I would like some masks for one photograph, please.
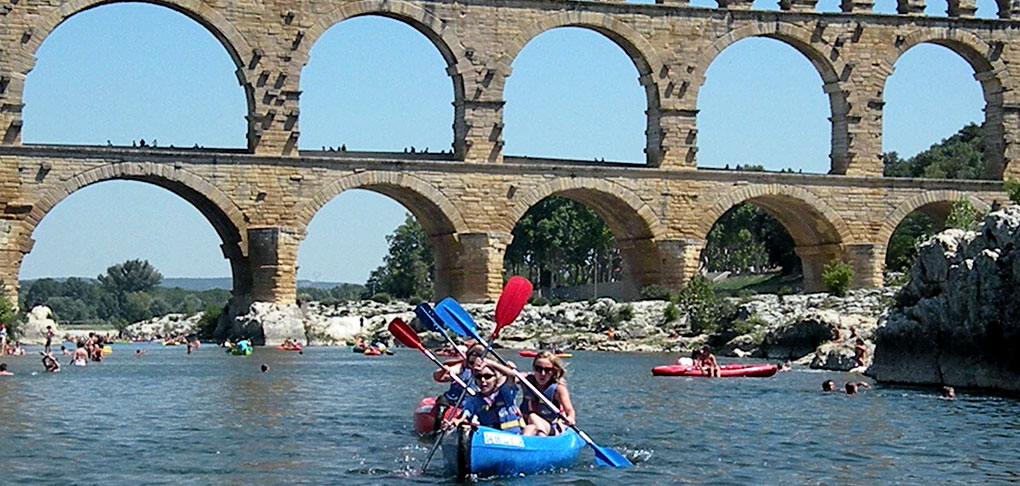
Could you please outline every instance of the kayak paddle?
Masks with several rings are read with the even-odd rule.
[[[423,346],[415,331],[400,318],[394,318],[388,326],[389,330],[394,337],[405,346],[409,348],[417,348],[431,360],[440,367],[445,369],[452,379],[467,390],[469,394],[474,395],[474,391],[444,364],[429,350]]]
[[[439,318],[429,304],[423,302],[416,306],[415,313],[418,319],[428,327],[440,333],[451,347],[459,354],[461,358],[466,358],[465,352],[459,348],[447,331],[439,322]]]
[[[531,295],[533,287],[530,281],[523,277],[514,275],[510,278],[506,284],[496,305],[494,314],[496,325],[490,336],[490,343],[498,336],[501,329],[512,322],[518,317]]]
[[[490,345],[479,336],[474,322],[463,308],[453,298],[447,298],[436,305],[436,312],[451,329],[455,332],[463,331],[484,346],[503,366],[509,366],[506,360],[493,351]],[[633,466],[632,462],[616,450],[598,445],[584,432],[575,425],[569,425],[595,452],[596,464],[601,466],[624,467]],[[566,422],[566,418],[561,411],[522,374],[515,369],[511,369],[515,376],[533,395],[538,397],[549,409],[556,411],[559,417]]]

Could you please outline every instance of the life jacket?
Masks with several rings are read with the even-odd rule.
[[[496,428],[508,433],[520,433],[524,423],[520,410],[515,403],[517,389],[515,385],[503,384],[494,394],[490,395],[492,402],[488,402],[485,397],[478,395],[466,398],[464,409],[473,415],[479,425]]]
[[[452,381],[448,390],[444,395],[451,403],[455,403],[460,397],[464,389],[463,387],[459,385],[456,381]],[[470,369],[462,369],[457,375],[462,381],[466,383],[472,388],[477,389],[473,383],[471,383],[471,379],[472,373]]]
[[[541,392],[558,408],[556,410],[552,410],[537,397],[533,395],[529,389],[524,389],[524,398],[522,402],[522,408],[525,414],[535,413],[544,419],[551,422],[559,416],[558,412],[560,407],[555,395],[559,384],[555,381]],[[525,378],[537,388],[540,388],[533,375],[529,375]]]

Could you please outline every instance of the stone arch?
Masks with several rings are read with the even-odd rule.
[[[887,245],[891,238],[894,231],[901,221],[914,211],[924,211],[933,216],[940,216],[943,220],[948,213],[953,203],[961,199],[967,199],[977,210],[986,211],[990,209],[989,204],[969,193],[956,190],[935,190],[921,193],[901,203],[883,218],[876,240],[881,245]]]
[[[20,250],[26,254],[33,245],[31,236],[41,220],[60,202],[78,190],[97,183],[118,180],[145,182],[170,191],[193,205],[211,224],[222,242],[221,250],[230,263],[234,281],[234,296],[247,295],[252,283],[247,261],[246,217],[235,203],[217,187],[201,177],[169,164],[142,162],[126,162],[99,166],[81,172],[42,193],[22,222],[18,237]]]
[[[971,33],[954,29],[940,28],[938,29],[918,29],[902,38],[902,42],[898,42],[892,58],[882,59],[879,72],[886,73],[881,85],[883,88],[894,70],[894,66],[901,56],[914,47],[923,43],[929,43],[945,47],[963,58],[973,68],[975,79],[980,83],[986,103],[984,129],[985,158],[984,177],[989,179],[1002,180],[1009,159],[1007,154],[1015,148],[1019,140],[1006,140],[1007,134],[1004,105],[1015,100],[1005,98],[1015,89],[1007,66],[995,52],[1001,51],[1002,47],[993,46]]]
[[[350,189],[365,189],[388,196],[403,205],[416,219],[428,236],[433,250],[436,268],[434,296],[441,297],[461,292],[462,269],[463,263],[457,260],[462,256],[462,237],[471,232],[458,208],[438,189],[425,181],[407,173],[392,171],[364,171],[343,177],[322,186],[295,215],[295,226],[304,230],[318,211],[335,197]]]
[[[845,174],[849,163],[849,146],[850,142],[848,116],[849,106],[848,93],[840,87],[840,76],[836,65],[821,51],[814,32],[796,25],[780,22],[754,22],[735,29],[718,39],[701,52],[697,60],[691,87],[695,106],[708,69],[712,63],[725,49],[742,40],[752,37],[763,37],[780,41],[792,47],[805,56],[814,67],[823,82],[822,90],[829,96],[831,123],[832,121],[830,156],[831,162],[830,174]]]
[[[432,185],[421,179],[407,173],[391,171],[364,171],[340,178],[320,188],[296,214],[295,226],[305,228],[318,211],[331,200],[345,191],[352,189],[366,189],[385,195],[399,202],[413,214],[431,236],[446,234],[456,234],[468,231],[468,227],[458,209],[445,195]]]
[[[666,228],[652,209],[634,192],[622,185],[604,179],[590,178],[563,178],[529,189],[518,198],[501,224],[501,231],[511,235],[515,225],[531,207],[547,197],[558,196],[576,201],[591,209],[607,224],[614,236],[635,291],[647,285],[663,283],[663,271],[664,257],[658,243],[666,234]]]
[[[660,120],[662,109],[656,76],[666,76],[666,67],[654,46],[637,30],[616,17],[603,13],[572,10],[559,12],[543,17],[536,22],[526,27],[513,39],[505,44],[503,52],[493,66],[497,73],[496,78],[501,92],[506,80],[512,73],[512,64],[526,44],[542,33],[559,27],[578,27],[592,30],[604,36],[621,48],[631,60],[639,74],[639,83],[644,87],[647,100],[646,158],[649,165],[658,165],[661,161],[662,129]]]
[[[305,39],[293,54],[303,67],[308,64],[310,51],[316,42],[328,29],[345,20],[357,17],[376,15],[399,21],[408,25],[424,35],[437,49],[447,64],[447,71],[453,84],[454,101],[454,132],[453,143],[455,155],[463,159],[467,146],[466,140],[469,128],[466,122],[466,111],[465,78],[472,67],[470,59],[480,57],[480,53],[467,54],[462,42],[444,21],[432,13],[414,4],[399,0],[362,0],[344,4],[318,17],[318,21],[305,33]]]
[[[703,209],[705,216],[700,219],[695,229],[697,237],[705,239],[715,222],[734,206],[744,202],[753,203],[778,220],[790,235],[796,246],[795,250],[801,260],[803,272],[804,289],[811,292],[822,290],[821,274],[825,264],[835,258],[845,260],[854,258],[847,253],[846,243],[855,239],[848,226],[838,213],[821,198],[806,190],[782,184],[757,184],[744,187],[720,196]]]
[[[52,9],[24,32],[21,37],[26,40],[18,44],[18,48],[24,51],[26,55],[5,55],[5,59],[12,62],[11,68],[23,80],[37,62],[35,55],[44,40],[62,23],[74,15],[90,9],[115,3],[146,3],[168,8],[184,15],[197,22],[207,30],[221,43],[236,67],[237,80],[245,89],[248,118],[252,119],[255,108],[254,94],[250,83],[246,78],[245,56],[251,56],[254,51],[247,41],[230,21],[211,5],[201,0],[70,0],[57,7]],[[23,82],[10,84],[11,97],[19,102],[23,99]],[[4,137],[4,143],[10,143],[21,138],[19,133],[16,137],[9,134]]]

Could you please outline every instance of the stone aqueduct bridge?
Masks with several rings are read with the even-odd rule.
[[[843,0],[842,13],[815,13],[815,0],[780,0],[780,11],[752,11],[748,0],[721,0],[717,9],[691,8],[682,0],[646,5],[597,2],[501,0],[424,1],[420,0],[160,0],[156,3],[179,11],[201,23],[219,39],[237,65],[236,75],[248,102],[247,150],[183,150],[21,145],[23,86],[40,44],[64,19],[109,0],[11,0],[0,6],[0,267],[7,294],[15,292],[22,257],[32,249],[34,227],[66,196],[90,184],[115,179],[145,181],[172,191],[197,207],[221,236],[223,255],[231,262],[236,300],[294,302],[298,246],[315,211],[346,189],[362,188],[385,194],[407,206],[429,233],[437,257],[437,293],[474,301],[494,297],[501,288],[503,255],[514,224],[535,202],[555,194],[589,205],[609,224],[620,245],[628,274],[638,286],[657,283],[676,287],[696,272],[706,235],[718,217],[737,203],[752,201],[775,216],[790,232],[804,265],[806,286],[817,289],[821,265],[835,257],[854,264],[859,285],[878,285],[887,241],[900,220],[915,209],[944,217],[951,202],[966,196],[982,207],[1005,198],[999,182],[889,179],[881,177],[883,87],[899,56],[918,43],[935,43],[955,51],[972,66],[985,96],[986,176],[999,180],[1019,174],[1020,98],[1012,80],[1020,77],[1020,5],[1000,0],[1000,19],[974,19],[974,0],[949,0],[948,18],[923,17],[924,0],[899,0],[897,16],[872,14],[872,0]],[[454,88],[453,154],[448,156],[299,152],[300,77],[311,47],[328,28],[348,18],[376,14],[405,22],[425,35],[445,58]],[[647,161],[643,167],[516,158],[502,155],[503,88],[516,55],[535,35],[560,26],[585,27],[607,36],[630,56],[647,95]],[[721,50],[742,39],[757,36],[782,40],[806,56],[819,73],[831,107],[831,174],[812,175],[696,170],[698,93],[708,67]]]

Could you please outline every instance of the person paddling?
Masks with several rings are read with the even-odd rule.
[[[526,379],[530,382],[560,410],[553,410],[544,404],[525,387],[524,394],[524,399],[521,407],[526,419],[526,425],[521,435],[532,435],[545,436],[559,434],[565,427],[557,412],[561,411],[567,420],[566,425],[573,425],[575,421],[575,413],[564,377],[566,373],[561,361],[552,351],[541,351],[536,356],[532,364],[533,372],[526,375]]]
[[[484,364],[474,375],[474,380],[479,389],[476,395],[466,397],[462,407],[463,411],[459,415],[444,423],[444,429],[467,424],[469,420],[473,424],[497,429],[510,433],[521,433],[525,424],[520,410],[516,404],[518,389],[512,369],[485,359]]]
[[[451,376],[447,369],[466,383],[477,390],[477,385],[472,384],[472,377],[484,364],[483,356],[487,353],[485,347],[480,345],[475,345],[467,350],[465,359],[451,362],[447,362],[448,368],[438,368],[433,374],[433,379],[438,382],[450,382],[450,387],[445,393],[437,397],[433,412],[438,419],[448,418],[446,411],[457,403],[464,390]]]

